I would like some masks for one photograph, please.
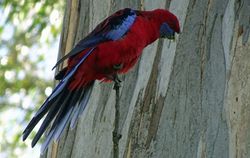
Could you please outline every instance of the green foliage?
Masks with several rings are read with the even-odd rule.
[[[47,52],[54,42],[58,41],[58,37],[61,29],[63,13],[64,1],[56,0],[0,0],[0,85],[0,135],[1,139],[0,144],[0,157],[22,157],[22,153],[26,151],[30,151],[30,145],[27,149],[27,143],[21,142],[21,134],[23,129],[34,113],[42,103],[46,97],[45,90],[49,90],[52,86],[52,76],[48,77],[45,70],[46,66],[45,57],[45,53],[53,53],[57,54],[57,51],[53,52]]]

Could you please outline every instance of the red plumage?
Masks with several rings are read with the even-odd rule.
[[[158,9],[151,11],[138,11],[127,8],[117,12],[109,17],[97,26],[87,37],[83,39],[65,56],[56,63],[55,67],[69,57],[68,66],[59,73],[56,78],[61,80],[55,88],[50,96],[48,97],[29,123],[23,133],[23,140],[25,140],[40,120],[46,115],[46,116],[32,142],[32,146],[34,146],[43,134],[49,125],[53,121],[52,126],[45,141],[42,146],[42,153],[45,151],[52,140],[58,141],[66,125],[70,122],[70,127],[74,128],[79,117],[87,105],[95,80],[110,81],[115,74],[125,73],[134,66],[141,54],[143,49],[160,37],[166,37],[170,39],[174,39],[175,32],[179,33],[180,29],[178,20],[175,15],[166,10]]]
[[[104,42],[99,44],[85,61],[81,65],[74,76],[69,86],[69,89],[72,90],[85,86],[89,83],[96,79],[101,80],[108,81],[111,79],[108,77],[116,73],[125,73],[134,66],[141,54],[143,49],[148,45],[154,41],[159,38],[159,32],[160,26],[165,20],[176,33],[180,33],[179,23],[175,15],[165,10],[161,9],[151,11],[137,11],[137,17],[134,23],[129,30],[125,36],[118,40],[114,41],[110,41]],[[72,57],[68,61],[68,70],[71,70],[88,51],[89,49],[83,51],[77,55]],[[115,70],[113,65],[117,65],[122,63],[123,67],[119,70]],[[105,21],[102,23],[106,24]]]

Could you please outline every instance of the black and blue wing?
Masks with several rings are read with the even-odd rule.
[[[99,44],[106,41],[114,41],[119,39],[124,36],[133,24],[136,18],[136,14],[135,11],[129,8],[125,8],[125,9],[119,11],[115,13],[106,19],[102,22],[86,37],[78,42],[76,46],[66,55],[57,62],[53,68],[53,69],[61,63],[66,59],[73,56],[86,49],[87,48],[94,47]]]

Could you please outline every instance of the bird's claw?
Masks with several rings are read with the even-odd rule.
[[[121,81],[122,83],[121,78],[120,80],[117,74],[116,74],[114,75],[113,76],[113,80],[115,84],[114,83],[114,88],[112,89],[116,89],[121,87]]]
[[[116,70],[121,70],[123,68],[123,64],[121,63],[119,64],[117,64],[113,65],[113,69]]]

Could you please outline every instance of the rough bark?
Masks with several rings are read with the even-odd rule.
[[[250,42],[249,38],[250,26],[250,0],[184,0],[180,1],[160,0],[92,0],[68,0],[65,15],[60,47],[59,57],[63,56],[65,52],[69,52],[73,45],[82,38],[102,20],[116,10],[126,7],[149,10],[156,8],[167,8],[178,16],[182,28],[182,32],[174,43],[167,40],[159,40],[145,49],[141,58],[135,68],[123,77],[120,106],[121,106],[120,131],[122,135],[120,142],[120,157],[127,158],[141,158],[145,157],[154,158],[237,158],[250,158],[250,152],[250,52]],[[108,158],[112,156],[112,133],[114,120],[115,92],[112,88],[112,84],[101,84],[97,82],[90,101],[75,130],[66,130],[59,144],[53,144],[43,157],[54,158]]]

